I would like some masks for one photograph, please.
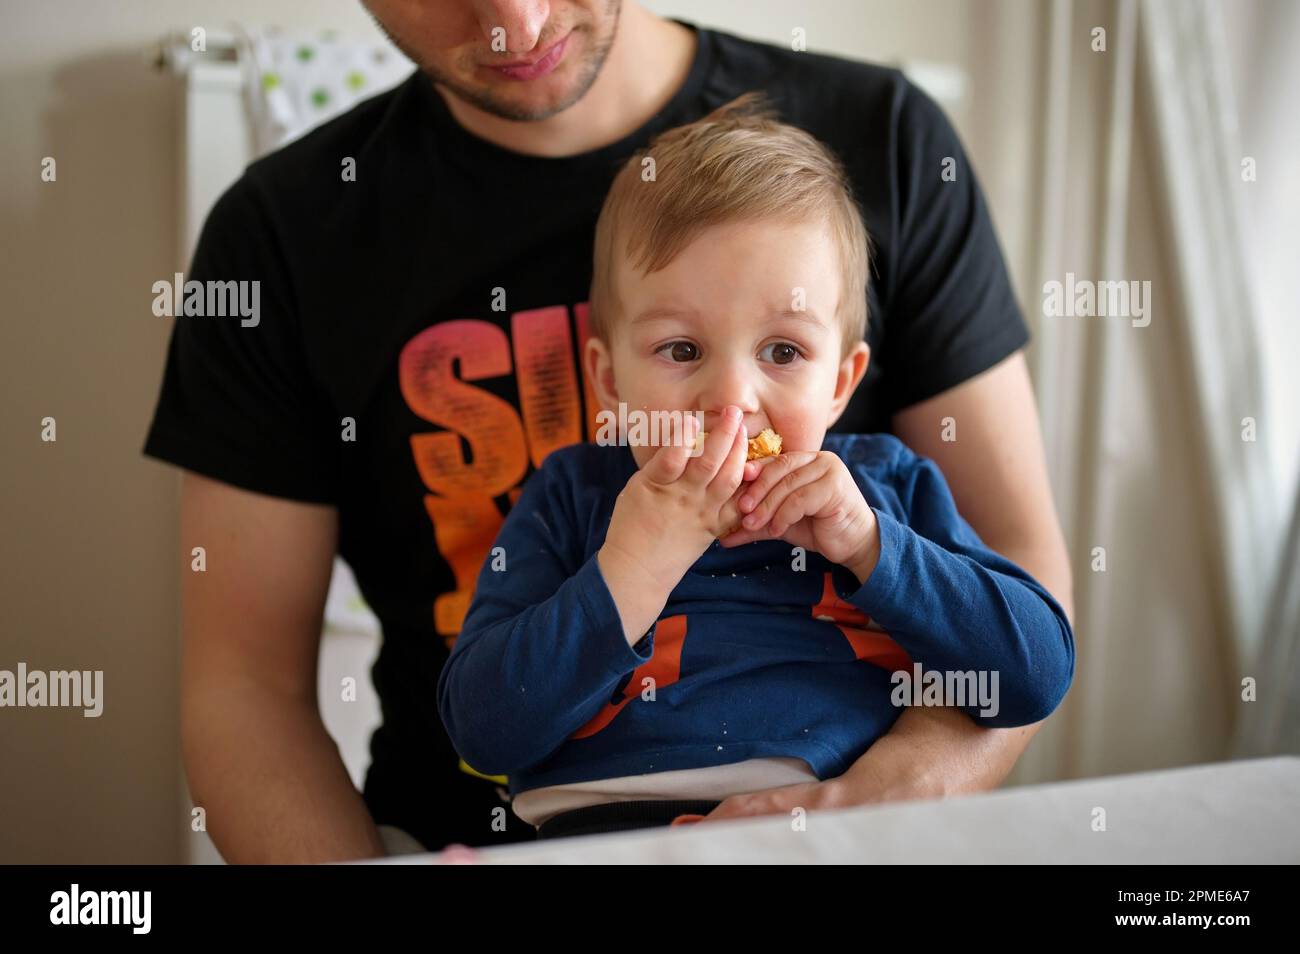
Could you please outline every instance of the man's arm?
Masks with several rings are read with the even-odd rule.
[[[385,853],[378,832],[321,720],[316,695],[317,666],[323,611],[337,539],[337,516],[334,509],[255,494],[186,471],[181,489],[182,609],[181,737],[183,758],[195,807],[205,808],[208,831],[222,856],[230,863],[309,863],[381,856]],[[192,547],[205,548],[206,571],[191,571]]]
[[[989,370],[949,390],[898,412],[893,419],[894,432],[914,451],[935,461],[943,472],[962,515],[990,548],[1023,567],[1054,596],[1073,624],[1072,576],[1068,554],[1051,494],[1035,399],[1022,351],[1016,352]],[[862,757],[869,760],[857,782],[893,797],[937,796],[992,789],[1005,779],[1042,723],[1008,729],[982,728],[957,708],[906,707],[891,730]],[[956,441],[941,440],[945,416],[956,421]]]

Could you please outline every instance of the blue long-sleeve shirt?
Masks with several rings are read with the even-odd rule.
[[[828,435],[822,447],[843,459],[880,525],[880,560],[864,584],[849,569],[775,539],[726,549],[715,541],[677,584],[653,628],[631,647],[597,560],[618,494],[637,468],[629,447],[576,444],[553,451],[523,488],[479,574],[474,597],[438,685],[438,706],[452,742],[467,763],[480,773],[508,775],[510,794],[553,785],[783,756],[802,758],[822,780],[842,774],[899,716],[900,672],[996,673],[997,712],[968,696],[963,707],[979,724],[1001,728],[1040,721],[1053,711],[1068,690],[1074,671],[1073,632],[1061,606],[1025,571],[987,547],[959,513],[938,467],[891,435]]]

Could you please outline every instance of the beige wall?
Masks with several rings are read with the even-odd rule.
[[[151,284],[175,271],[178,177],[175,81],[144,67],[144,50],[171,28],[218,27],[233,18],[294,24],[310,22],[370,34],[374,28],[359,4],[346,0],[305,4],[272,0],[152,4],[64,0],[56,4],[5,3],[0,21],[0,226],[4,244],[0,259],[0,381],[0,443],[4,484],[0,499],[0,668],[104,669],[105,710],[99,719],[84,719],[78,709],[0,709],[0,862],[169,862],[181,859],[182,840],[177,722],[178,610],[175,542],[177,481],[173,471],[139,454],[157,390],[169,324],[151,314]],[[57,159],[57,182],[42,183],[39,166],[44,155]],[[40,420],[49,415],[57,421],[57,443],[40,441]]]

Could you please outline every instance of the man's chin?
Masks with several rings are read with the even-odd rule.
[[[505,80],[490,84],[464,82],[430,74],[433,81],[465,103],[481,111],[500,118],[517,121],[541,121],[570,108],[586,94],[595,80],[600,64],[584,64],[578,75],[564,76],[556,75],[529,82]]]
[[[440,84],[442,88],[466,104],[491,115],[513,121],[541,121],[557,114],[572,106],[585,94],[586,88],[514,93],[507,91],[485,88],[477,88],[458,83],[449,83],[434,76],[434,81]]]
[[[612,39],[587,49],[585,44],[573,43],[572,58],[550,75],[529,81],[516,81],[504,78],[487,82],[455,76],[440,75],[429,69],[424,70],[434,82],[463,102],[487,114],[512,121],[542,121],[571,107],[586,95],[596,80],[612,45]]]

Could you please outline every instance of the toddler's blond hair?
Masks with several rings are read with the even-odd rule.
[[[589,331],[609,344],[621,316],[614,278],[615,254],[623,253],[643,275],[665,268],[706,227],[735,221],[786,220],[792,222],[825,221],[840,252],[841,293],[837,308],[842,334],[842,356],[846,356],[864,337],[868,315],[866,291],[871,248],[846,170],[836,156],[807,132],[776,120],[759,92],[744,94],[693,123],[664,132],[622,166],[607,195],[596,227]],[[646,157],[653,158],[654,179],[643,178]]]

